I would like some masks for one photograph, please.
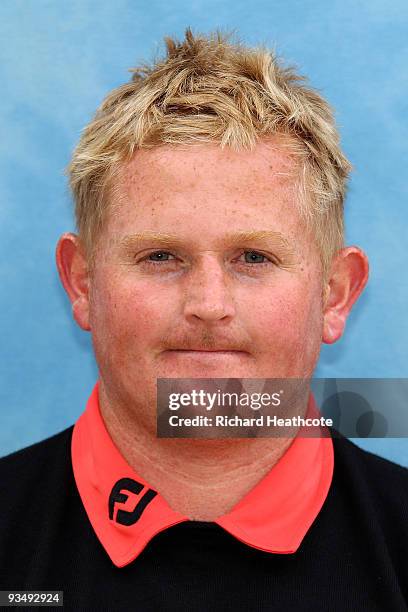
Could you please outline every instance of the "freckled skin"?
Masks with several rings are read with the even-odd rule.
[[[296,186],[291,159],[281,150],[260,142],[254,151],[235,152],[210,145],[187,149],[165,147],[139,151],[123,171],[119,205],[110,216],[98,242],[97,265],[90,281],[89,323],[104,391],[111,401],[138,412],[152,427],[155,416],[155,385],[157,377],[302,377],[312,374],[319,354],[323,331],[322,274],[319,252],[296,207]],[[226,233],[253,229],[279,231],[293,244],[296,252],[296,264],[289,271],[272,263],[262,272],[248,271],[232,261],[227,250],[220,247],[219,242]],[[163,263],[160,272],[147,270],[137,263],[123,259],[111,239],[147,230],[175,234],[189,242],[181,259],[184,265]],[[189,343],[206,344],[209,348],[224,345],[242,348],[245,354],[214,355],[196,359],[166,351],[170,347],[188,347]],[[291,178],[276,174],[292,172]],[[146,406],[151,406],[151,413],[146,415]]]
[[[228,439],[165,439],[156,437],[156,381],[158,377],[195,378],[218,377],[259,378],[302,377],[312,375],[322,342],[332,343],[342,336],[347,316],[368,280],[368,257],[356,246],[341,248],[332,259],[327,277],[323,283],[320,256],[313,238],[304,225],[296,207],[296,168],[278,139],[260,142],[253,151],[236,152],[213,145],[139,150],[118,179],[105,225],[96,241],[95,264],[90,270],[79,236],[67,232],[57,244],[56,258],[61,280],[71,300],[73,315],[80,327],[91,332],[100,373],[100,404],[102,416],[113,441],[126,460],[175,509],[193,520],[213,520],[229,511],[265,475],[284,453],[292,438]],[[301,412],[301,402],[294,401],[294,413]]]

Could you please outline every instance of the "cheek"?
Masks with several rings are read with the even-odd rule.
[[[286,354],[296,357],[296,354],[314,353],[321,343],[323,320],[322,305],[318,286],[312,288],[312,284],[295,284],[285,287],[281,286],[275,289],[273,293],[269,291],[258,293],[257,304],[255,310],[252,297],[247,299],[248,324],[262,352]]]
[[[146,345],[153,339],[163,334],[163,326],[165,326],[170,315],[168,306],[169,302],[160,295],[153,292],[149,283],[140,283],[136,286],[131,282],[127,283],[113,275],[105,275],[104,282],[95,283],[92,290],[90,308],[90,321],[94,344],[106,352],[116,353],[125,351],[137,352],[138,348]]]

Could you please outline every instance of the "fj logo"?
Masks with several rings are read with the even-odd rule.
[[[139,495],[144,488],[144,485],[130,478],[122,478],[116,482],[111,491],[109,498],[109,519],[113,519],[115,503],[125,503],[129,497],[125,491]],[[133,510],[129,511],[121,509],[118,510],[116,516],[116,522],[126,526],[132,525],[138,521],[147,505],[150,503],[157,494],[157,492],[151,489],[147,489],[143,495],[139,500]]]

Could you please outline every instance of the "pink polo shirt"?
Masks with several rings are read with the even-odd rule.
[[[156,534],[189,518],[171,508],[159,493],[127,463],[112,440],[101,415],[98,398],[98,384],[96,384],[84,411],[75,424],[72,437],[72,462],[76,484],[85,509],[96,535],[114,564],[119,568],[132,562]],[[297,550],[324,503],[332,481],[334,462],[333,446],[331,437],[302,437],[297,435],[286,451],[265,477],[237,503],[232,510],[214,521],[233,536],[249,546],[271,553],[290,554]],[[309,414],[318,414],[314,399],[311,394],[308,408]]]

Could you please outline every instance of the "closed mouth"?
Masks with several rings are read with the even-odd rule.
[[[199,349],[169,349],[168,352],[172,352],[190,354],[217,354],[221,355],[223,354],[227,355],[232,354],[249,354],[245,351],[234,349]]]
[[[244,352],[239,349],[225,348],[219,348],[215,349],[211,348],[204,348],[198,347],[200,348],[177,349],[179,348],[171,349],[168,350],[173,350],[185,352],[191,352],[195,351],[204,352]]]

